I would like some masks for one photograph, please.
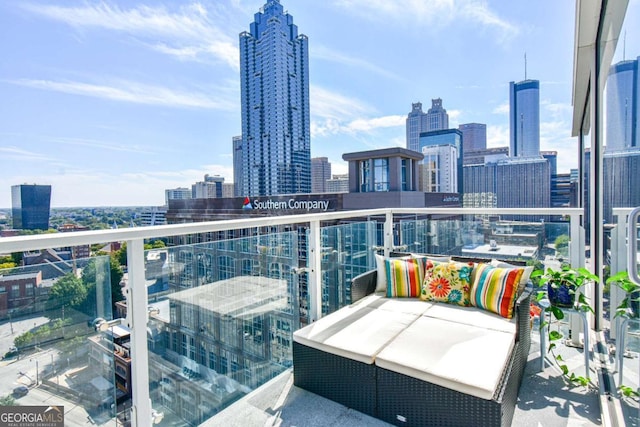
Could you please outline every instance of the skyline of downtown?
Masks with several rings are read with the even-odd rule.
[[[0,70],[1,109],[0,136],[0,207],[10,206],[10,185],[29,183],[53,185],[52,206],[163,205],[164,189],[189,186],[207,174],[224,176],[227,183],[232,181],[232,138],[241,134],[238,35],[245,30],[265,1],[183,2],[176,6],[161,2],[74,2],[62,4],[8,1],[0,7],[4,48],[16,39],[22,48],[10,51]],[[311,101],[311,157],[328,157],[335,173],[346,173],[342,153],[405,145],[405,121],[413,102],[421,102],[427,110],[433,98],[441,98],[450,118],[450,128],[469,122],[487,123],[488,147],[509,146],[509,82],[524,80],[524,53],[528,60],[527,78],[540,80],[541,120],[541,150],[558,151],[558,166],[561,173],[577,166],[577,140],[570,137],[574,5],[547,1],[532,5],[508,5],[468,0],[452,2],[411,2],[407,8],[376,1],[329,1],[322,5],[282,0],[301,33],[309,37]],[[638,14],[628,15],[627,58],[635,58],[637,38],[630,33]],[[329,16],[335,25],[324,25],[319,16]]]

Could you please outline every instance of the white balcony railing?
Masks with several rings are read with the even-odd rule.
[[[128,258],[128,282],[127,299],[129,309],[124,323],[131,331],[131,348],[133,395],[132,418],[134,426],[149,426],[153,411],[150,398],[149,379],[149,360],[147,334],[148,314],[148,298],[145,280],[145,263],[144,244],[145,240],[169,237],[264,227],[302,225],[308,229],[308,241],[307,266],[304,271],[307,275],[309,306],[308,321],[315,321],[321,316],[323,299],[322,290],[322,264],[326,265],[327,252],[323,250],[321,235],[321,223],[327,221],[379,218],[383,223],[381,245],[386,255],[397,247],[394,232],[394,219],[427,216],[438,218],[454,216],[492,216],[496,217],[514,215],[563,217],[568,219],[571,239],[569,257],[572,265],[584,265],[584,232],[581,226],[582,209],[474,209],[444,208],[422,209],[391,208],[355,211],[218,221],[137,228],[13,237],[0,239],[0,253],[8,253],[111,242],[126,242]],[[161,392],[164,398],[169,400],[169,396]]]

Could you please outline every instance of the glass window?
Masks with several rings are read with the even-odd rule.
[[[407,177],[408,159],[402,159],[401,164],[402,169],[401,172],[401,190],[404,191],[409,191]]]
[[[386,157],[382,159],[374,159],[374,174],[375,190],[376,192],[389,191],[389,161]]]
[[[372,191],[371,174],[371,160],[362,160],[359,164],[359,184],[360,192],[367,192]]]

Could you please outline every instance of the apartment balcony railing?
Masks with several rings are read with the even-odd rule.
[[[490,257],[496,247],[505,249],[501,256],[548,263],[565,260],[576,266],[585,264],[585,239],[581,209],[378,209],[370,210],[219,221],[151,227],[0,238],[0,254],[112,242],[127,243],[126,318],[110,323],[111,337],[130,331],[128,344],[131,362],[133,396],[130,417],[135,425],[146,426],[161,413],[178,425],[198,425],[291,366],[292,333],[301,326],[350,303],[350,279],[375,267],[374,250],[386,253],[401,251]],[[40,298],[18,306],[20,287],[7,291],[7,306],[0,308],[0,333],[11,337],[18,347],[0,368],[4,378],[10,377],[30,387],[34,399],[47,390],[67,390],[55,395],[63,406],[67,402],[85,413],[66,414],[82,425],[88,418],[99,424],[117,423],[116,416],[127,397],[117,393],[114,380],[88,362],[92,335],[106,334],[95,329],[94,318],[113,319],[109,256],[49,265],[37,285]],[[612,231],[615,243],[609,253],[612,268],[621,268],[621,259],[626,258],[626,221],[630,210],[618,211],[621,227]],[[144,242],[160,238],[194,242],[145,252]],[[37,265],[0,273],[5,278],[39,271]],[[601,288],[595,287],[586,291],[600,304],[595,315],[602,316]],[[554,240],[561,235],[571,236],[566,249],[553,247]],[[0,396],[11,392],[11,384],[0,384]],[[86,292],[84,301],[74,300],[75,292]],[[579,319],[568,326],[579,332]],[[21,397],[28,405],[30,395]],[[210,240],[224,234],[224,239]]]

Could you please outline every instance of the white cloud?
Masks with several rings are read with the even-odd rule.
[[[21,6],[26,10],[49,19],[62,22],[77,28],[95,28],[125,33],[141,39],[158,51],[183,59],[196,59],[205,56],[218,60],[237,70],[239,57],[235,39],[228,35],[236,33],[228,31],[218,25],[229,21],[216,15],[214,10],[209,10],[199,3],[194,3],[171,10],[161,7],[140,6],[128,9],[103,2],[74,7],[28,3]]]
[[[73,145],[76,146],[87,147],[93,149],[99,149],[120,152],[140,153],[147,154],[152,153],[152,149],[148,149],[135,145],[126,145],[118,144],[92,139],[68,137],[56,137],[51,139],[51,141],[57,144]]]
[[[391,1],[385,0],[334,0],[335,4],[367,19],[378,20],[392,20],[404,23],[410,22],[424,24],[436,28],[441,28],[452,23],[463,25],[477,25],[483,28],[491,29],[500,36],[496,40],[500,42],[510,39],[519,34],[520,30],[517,26],[503,19],[490,9],[486,1],[480,0],[432,0],[428,1],[420,0]]]
[[[454,109],[448,109],[447,112],[449,119],[449,128],[457,128],[459,124],[459,120],[462,113],[462,110]]]
[[[310,91],[310,103],[311,115],[316,118],[342,120],[346,118],[354,118],[373,111],[373,108],[361,101],[311,84]]]
[[[375,109],[361,101],[317,86],[311,86],[311,114],[312,118],[311,129],[311,137],[345,134],[369,133],[379,129],[405,126],[406,116],[394,115],[375,117]]]
[[[357,119],[349,123],[346,127],[347,130],[353,132],[369,132],[376,129],[383,128],[405,126],[407,117],[398,115],[392,115],[390,116],[386,116],[369,119]]]
[[[0,157],[4,160],[14,160],[22,162],[44,162],[42,161],[51,162],[55,160],[40,153],[30,151],[14,146],[6,146],[4,147],[0,147]]]
[[[509,146],[509,130],[508,126],[494,125],[488,125],[487,128],[487,146],[488,148]]]
[[[347,55],[321,45],[316,45],[311,52],[312,57],[349,66],[351,66],[363,70],[370,71],[384,77],[390,78],[396,80],[401,80],[401,78],[395,74],[385,69],[363,59],[355,57],[351,55]]]
[[[493,111],[491,112],[494,114],[509,114],[510,109],[510,105],[509,102],[505,102],[505,103],[498,105],[500,106],[495,107]]]
[[[39,89],[119,101],[141,104],[183,108],[195,108],[233,111],[237,109],[237,101],[223,100],[194,92],[181,92],[168,88],[123,80],[115,81],[110,84],[96,84],[81,82],[26,79],[9,81],[14,84]]]

